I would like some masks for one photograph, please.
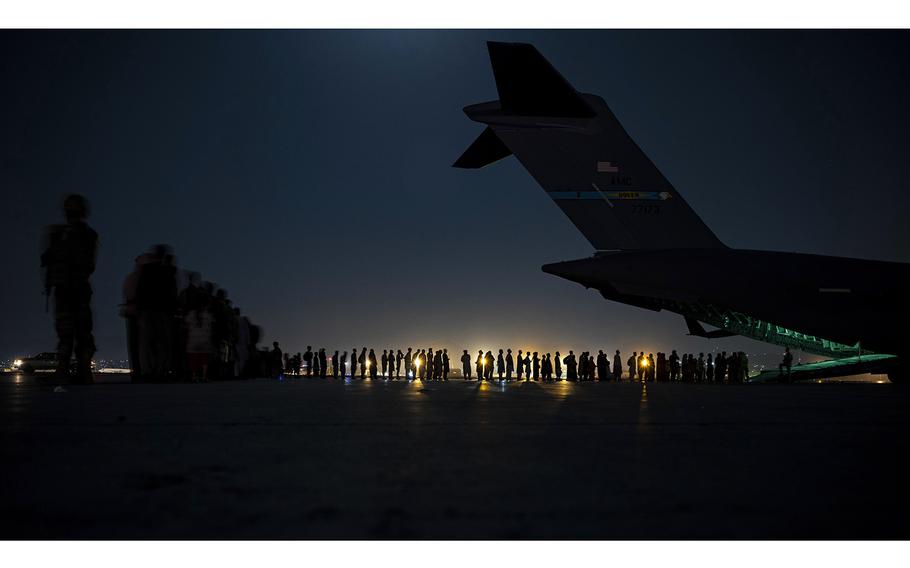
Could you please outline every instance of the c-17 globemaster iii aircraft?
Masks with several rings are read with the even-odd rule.
[[[601,97],[578,92],[531,44],[488,42],[488,48],[500,100],[466,106],[466,116],[487,126],[453,166],[479,169],[513,154],[596,249],[592,257],[544,265],[543,271],[595,289],[607,299],[652,310],[666,310],[684,316],[690,335],[712,338],[739,335],[835,359],[821,364],[794,367],[793,378],[833,377],[873,372],[887,374],[893,383],[910,379],[907,341],[903,329],[910,311],[910,264],[793,253],[736,250],[724,245],[630,137]],[[739,278],[712,278],[718,268]],[[701,323],[718,328],[708,332]]]

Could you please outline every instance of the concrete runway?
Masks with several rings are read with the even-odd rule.
[[[441,384],[254,380],[205,384],[68,386],[56,393],[53,386],[7,376],[0,382],[0,506],[3,538],[96,539],[464,539],[671,539],[910,538],[910,491],[907,482],[910,389],[888,384],[699,386],[674,384],[511,384],[504,387],[458,381]]]

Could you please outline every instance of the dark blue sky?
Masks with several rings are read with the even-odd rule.
[[[228,289],[237,304],[286,348],[416,347],[650,350],[736,348],[776,354],[779,349],[736,338],[714,342],[686,337],[682,318],[606,302],[597,294],[539,271],[543,263],[589,256],[592,248],[513,158],[477,172],[449,167],[482,128],[462,115],[463,105],[497,98],[484,40],[531,41],[579,90],[600,94],[649,156],[720,238],[730,246],[910,261],[910,207],[904,174],[910,150],[907,65],[908,32],[696,31],[484,31],[78,32],[1,31],[0,184],[4,206],[1,357],[54,348],[52,317],[45,314],[37,261],[41,226],[59,221],[62,194],[82,191],[93,203],[91,223],[101,235],[94,304],[99,358],[124,355],[123,324],[117,314],[121,284],[136,255],[158,241],[173,245],[181,268],[193,269]],[[770,278],[774,275],[744,273],[740,278]]]

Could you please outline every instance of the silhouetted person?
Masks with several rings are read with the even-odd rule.
[[[311,377],[314,370],[314,365],[312,347],[308,345],[304,354],[303,355],[303,361],[306,368],[306,376]]]
[[[616,350],[613,360],[612,369],[613,379],[617,381],[621,381],[622,369],[622,364],[620,351]]]
[[[449,357],[447,352],[447,348],[444,348],[442,356],[443,372],[443,380],[446,381],[448,380],[448,375],[450,371],[450,364]]]
[[[208,308],[208,298],[195,303],[192,310],[185,314],[184,319],[186,334],[186,342],[185,351],[189,376],[190,380],[194,382],[200,381],[207,382],[209,364],[214,350],[213,333],[213,326],[214,320]]]
[[[722,383],[724,382],[725,375],[726,371],[725,364],[725,357],[727,353],[723,352],[715,357],[715,382]]]
[[[532,365],[533,380],[538,381],[540,377],[540,358],[537,352],[533,352]]]
[[[656,367],[657,371],[656,376],[656,380],[659,382],[667,382],[669,379],[669,370],[667,358],[665,352],[657,352]]]
[[[492,352],[488,350],[484,356],[485,372],[485,377],[487,381],[491,382],[493,381],[494,367],[494,358]]]
[[[609,374],[609,368],[606,355],[604,354],[602,350],[599,350],[596,361],[597,369],[597,377],[599,381],[604,381],[608,380]]]
[[[437,349],[435,352],[433,368],[434,368],[434,380],[441,381],[443,377],[443,358],[441,349]]]
[[[378,365],[377,358],[373,349],[371,348],[369,351],[368,359],[369,363],[369,371],[371,380],[376,380],[377,375],[378,371]]]
[[[628,372],[630,381],[635,381],[637,373],[637,360],[638,362],[637,352],[633,352],[627,361]]]
[[[367,351],[365,345],[361,351],[358,361],[360,368],[360,379],[364,380],[366,375],[367,369]]]
[[[165,245],[156,245],[150,254],[152,260],[144,265],[140,273],[137,288],[137,303],[139,311],[140,351],[140,364],[144,375],[158,378],[167,378],[173,369],[173,348],[175,333],[175,317],[177,309],[177,295],[176,268],[173,263],[173,259]],[[210,306],[214,321],[213,331],[216,353],[218,355],[225,337],[225,320],[221,300],[216,298]]]
[[[66,225],[53,225],[45,229],[45,244],[41,257],[41,266],[44,270],[44,282],[45,294],[49,297],[53,292],[54,304],[55,326],[58,338],[57,377],[69,377],[71,357],[75,354],[76,362],[76,383],[92,383],[91,359],[95,352],[91,303],[92,292],[90,278],[95,269],[98,237],[96,232],[86,223],[89,213],[88,201],[82,196],[73,194],[66,197],[63,206]]]
[[[321,375],[321,363],[318,352],[312,353],[312,375],[317,378]]]
[[[414,366],[413,360],[414,358],[412,354],[412,348],[409,347],[405,355],[403,360],[406,376],[409,374],[412,379],[416,379],[416,375],[413,370]]]
[[[552,382],[552,373],[553,371],[551,355],[550,353],[545,353],[542,363],[542,377],[545,382]]]
[[[790,382],[791,376],[791,372],[793,357],[789,349],[789,347],[785,347],[785,350],[782,362],[779,365],[779,376],[784,376],[784,372],[786,371],[787,382]]]
[[[498,380],[502,382],[505,371],[505,360],[504,353],[503,349],[499,349],[497,357],[497,362],[496,366],[497,370]]]
[[[466,380],[471,380],[471,358],[467,350],[463,350],[463,354],[461,357],[462,368],[463,378]]]
[[[637,377],[640,382],[644,381],[644,376],[646,369],[646,361],[647,359],[643,351],[638,357],[637,364]]]
[[[556,377],[557,382],[562,380],[562,359],[560,353],[556,350],[554,360],[554,370]]]
[[[350,361],[350,375],[352,380],[355,378],[358,361],[358,353],[356,348],[352,348],[352,351]]]
[[[318,355],[318,359],[320,364],[320,378],[325,379],[327,375],[327,356],[325,348],[320,348]]]
[[[524,368],[524,359],[522,355],[522,350],[519,350],[517,356],[517,361],[516,380],[520,381],[521,380]]]
[[[425,350],[421,349],[417,356],[419,376],[420,380],[423,382],[426,376],[427,368],[427,356]]]
[[[566,366],[567,378],[568,381],[578,381],[577,368],[577,362],[573,351],[571,349],[569,353],[563,360],[563,362]]]
[[[679,362],[680,360],[676,350],[674,349],[669,357],[669,361],[670,381],[675,382],[679,380],[680,363]]]
[[[340,370],[340,375],[341,379],[344,379],[346,374],[346,367],[348,355],[347,351],[344,351],[342,354],[340,359],[338,359],[338,367]]]
[[[400,373],[404,356],[401,350],[399,348],[396,352],[396,359],[395,378],[397,381],[400,377]],[[407,368],[405,372],[407,373]]]
[[[477,358],[475,362],[476,372],[479,381],[483,381],[485,379],[484,358],[483,351],[479,350]]]
[[[283,355],[278,342],[274,340],[273,344],[273,348],[269,354],[270,364],[270,373],[272,377],[277,378],[282,375],[283,361]]]
[[[711,352],[707,356],[706,364],[705,369],[706,367],[706,382],[714,382],[714,374],[715,368]]]
[[[526,380],[529,380],[531,377],[532,368],[531,363],[531,352],[525,352],[524,364],[524,368]]]
[[[151,255],[146,253],[136,257],[134,270],[126,277],[123,286],[123,303],[119,314],[126,320],[127,350],[132,379],[137,382],[142,375],[140,361],[140,346],[139,309],[137,301],[138,282],[143,266],[151,260]],[[187,301],[186,312],[192,311],[197,308],[198,301]]]

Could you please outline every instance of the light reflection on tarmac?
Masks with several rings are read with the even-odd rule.
[[[3,538],[908,538],[910,501],[902,464],[908,448],[910,390],[894,385],[752,385],[738,386],[590,383],[375,382],[265,379],[203,384],[65,386],[62,393],[31,378],[0,377],[0,458],[4,481],[0,486]]]

